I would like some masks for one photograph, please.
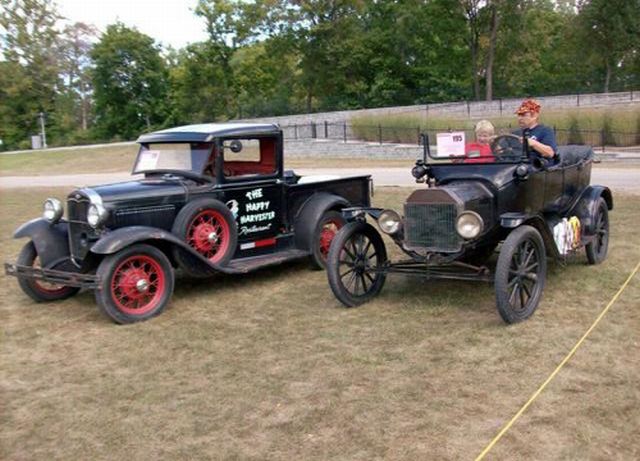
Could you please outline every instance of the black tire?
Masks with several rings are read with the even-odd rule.
[[[146,320],[161,313],[169,302],[174,288],[174,272],[169,260],[162,251],[152,246],[144,244],[136,244],[121,250],[104,258],[99,265],[97,273],[100,281],[100,287],[95,292],[95,299],[100,309],[116,323],[125,324]]]
[[[232,258],[237,246],[237,228],[234,217],[226,205],[217,200],[204,198],[194,201],[184,206],[178,214],[172,227],[172,232],[204,257],[216,265],[225,265]],[[211,273],[203,274],[195,270],[189,260],[179,248],[172,248],[173,256],[178,265],[188,275],[192,277],[209,277]],[[206,238],[206,234],[216,234],[213,238]]]
[[[78,293],[81,288],[51,284],[31,278],[18,277],[18,282],[23,292],[37,302],[48,302],[66,299]],[[33,267],[33,266],[40,267],[36,247],[31,241],[24,245],[16,260],[18,265]],[[50,268],[52,269],[69,270],[64,261]],[[70,261],[66,261],[70,264]]]
[[[387,276],[381,269],[387,260],[386,249],[382,238],[372,226],[363,222],[353,222],[344,226],[333,239],[329,252],[327,263],[327,273],[330,286],[337,299],[348,308],[365,303],[377,295],[383,287]],[[361,284],[362,290],[358,289]]]
[[[511,232],[503,244],[497,262],[495,277],[495,288],[497,309],[505,322],[511,324],[527,319],[534,313],[541,299],[545,284],[547,267],[545,247],[540,233],[533,227],[525,225],[519,227]]]
[[[586,255],[589,264],[593,265],[601,263],[606,259],[608,251],[609,233],[609,228],[608,207],[605,201],[601,196],[598,201],[594,218],[594,236],[595,240],[585,246]]]
[[[338,232],[346,223],[346,221],[340,212],[330,210],[324,213],[316,225],[313,235],[311,244],[313,245],[312,250],[311,259],[314,269],[324,270],[326,266],[330,246],[333,239]]]

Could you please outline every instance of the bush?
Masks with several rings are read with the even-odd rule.
[[[584,144],[584,139],[580,130],[578,118],[574,116],[572,116],[569,124],[567,140],[566,144]]]
[[[640,108],[622,108],[614,109],[573,109],[564,111],[542,112],[541,122],[556,129],[559,144],[578,144],[601,145],[603,136],[606,145],[617,146],[628,146],[640,144]],[[427,118],[424,113],[412,113],[414,114],[384,115],[365,115],[352,117],[351,122],[354,136],[358,139],[377,143],[381,137],[383,142],[415,143],[418,131],[427,132],[432,138],[437,132],[448,131],[465,131],[468,139],[473,139],[474,134],[473,129],[477,120],[465,118],[461,119],[429,115]],[[487,117],[495,126],[498,134],[510,133],[517,126],[515,116]]]

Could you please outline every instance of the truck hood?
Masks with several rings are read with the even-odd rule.
[[[169,203],[175,201],[176,196],[186,196],[186,189],[178,180],[156,179],[141,179],[132,181],[94,186],[77,191],[83,193],[91,199],[93,194],[96,194],[105,206],[109,204],[115,205],[118,204],[124,205],[130,202],[132,204],[144,204],[148,203],[159,204]]]

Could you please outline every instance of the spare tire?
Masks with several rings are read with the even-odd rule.
[[[229,262],[235,252],[237,245],[237,228],[234,217],[226,205],[215,199],[204,198],[196,200],[184,206],[178,214],[172,228],[172,232],[190,246],[197,252],[212,263],[218,265],[224,265]],[[184,270],[190,276],[198,277],[212,275],[209,273],[203,274],[194,270],[193,264],[189,262],[189,257],[178,248],[174,248],[173,255],[180,268]]]

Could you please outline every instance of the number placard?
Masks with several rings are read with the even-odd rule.
[[[448,132],[446,133],[437,133],[437,153],[436,157],[440,158],[459,157],[463,157],[465,154],[465,132]]]
[[[158,159],[159,159],[160,152],[155,150],[148,150],[140,153],[136,170],[142,171],[147,170],[152,170],[157,168]]]

